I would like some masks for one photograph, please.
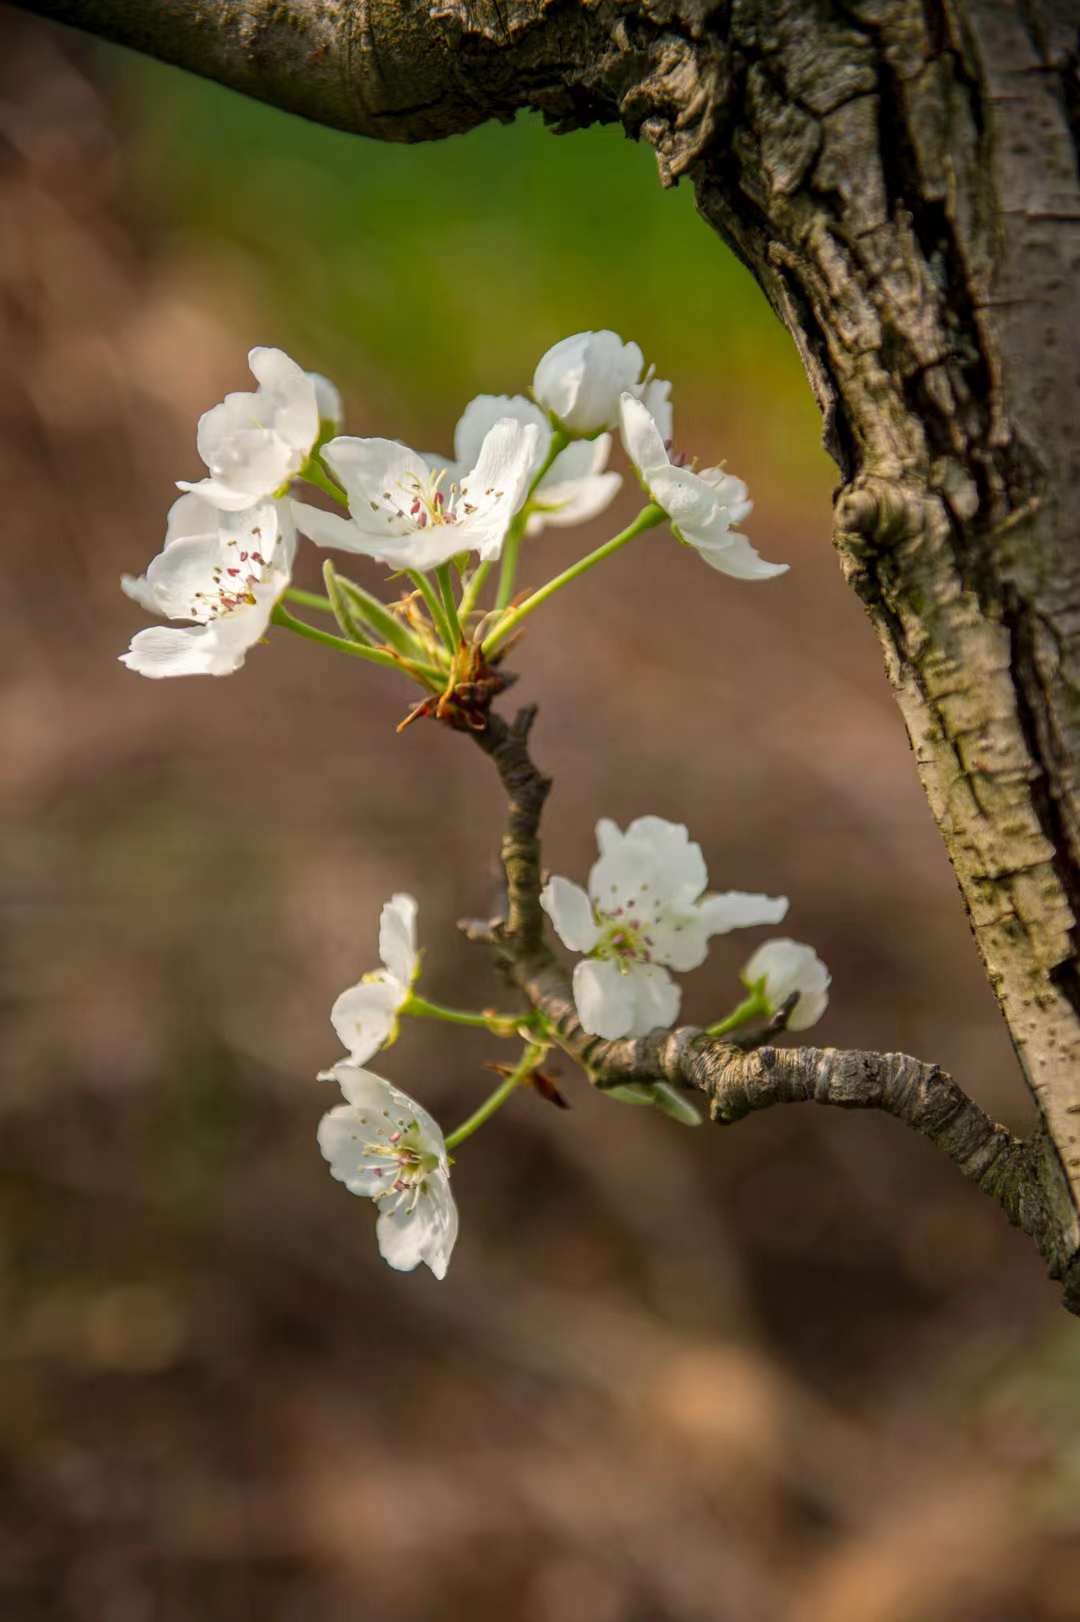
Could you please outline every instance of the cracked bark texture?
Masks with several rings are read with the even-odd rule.
[[[888,670],[982,956],[1044,1123],[1025,1152],[1050,1215],[1044,1249],[1073,1306],[1080,1306],[1080,751],[1080,447],[1080,347],[1075,309],[1080,246],[1078,14],[1071,0],[495,0],[27,0],[26,9],[85,27],[327,124],[392,141],[438,138],[533,107],[563,130],[613,120],[655,148],[663,183],[687,176],[704,217],[746,262],[796,341],[824,417],[826,442],[839,464],[835,538],[842,566],[880,633]]]

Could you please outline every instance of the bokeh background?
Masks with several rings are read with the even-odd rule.
[[[175,478],[196,476],[194,420],[229,388],[245,387],[248,346],[274,342],[341,383],[351,429],[447,447],[458,411],[476,390],[519,391],[542,350],[569,331],[606,324],[637,340],[676,386],[678,436],[747,477],[757,500],[752,536],[791,575],[759,587],[712,575],[658,531],[552,604],[519,649],[520,694],[543,702],[535,752],[555,776],[545,855],[555,871],[584,873],[598,814],[684,819],[704,846],[714,884],[791,894],[790,931],[816,944],[835,974],[822,1041],[909,1049],[951,1067],[989,1110],[1023,1128],[1029,1111],[860,608],[841,582],[829,542],[830,468],[794,349],[742,269],[694,215],[690,193],[659,191],[649,155],[608,130],[555,139],[529,119],[430,148],[388,149],[329,133],[8,12],[0,15],[0,469],[3,473],[3,1087],[0,1096],[0,1614],[14,1622],[438,1622],[509,1617],[527,1622],[1019,1622],[1076,1617],[1080,1590],[1080,1337],[1026,1243],[931,1150],[890,1121],[800,1108],[698,1132],[594,1096],[566,1066],[567,1113],[524,1095],[458,1157],[462,1235],[447,1282],[394,1274],[376,1258],[370,1209],[330,1181],[312,1139],[328,1090],[312,1078],[338,1051],[326,1014],[341,987],[373,965],[377,908],[394,888],[418,894],[429,994],[475,1005],[503,995],[453,920],[489,906],[502,808],[489,764],[462,739],[429,725],[393,732],[410,694],[397,680],[278,634],[230,681],[140,682],[115,660],[143,619],[116,586],[157,550]],[[495,1043],[415,1026],[383,1065],[449,1123],[486,1090]],[[751,935],[720,942],[686,990],[690,1019],[727,1008]],[[523,577],[536,583],[585,545],[578,535],[546,537],[528,552]]]

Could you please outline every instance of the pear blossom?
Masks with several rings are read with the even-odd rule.
[[[777,938],[764,943],[752,956],[742,971],[742,981],[751,990],[760,984],[769,1014],[775,1013],[795,991],[801,995],[787,1021],[790,1030],[806,1030],[821,1018],[828,1004],[828,989],[832,979],[826,966],[810,946],[785,938]]]
[[[269,499],[237,512],[221,511],[195,492],[178,497],[168,515],[164,546],[141,577],[124,576],[120,584],[127,595],[148,610],[168,618],[195,622],[184,627],[154,626],[138,633],[121,660],[127,667],[151,679],[196,674],[227,675],[242,667],[248,650],[265,635],[274,606],[289,583],[297,538],[287,504]]]
[[[772,564],[762,559],[746,537],[732,528],[752,511],[745,483],[715,466],[697,472],[672,462],[661,430],[647,405],[628,391],[620,399],[620,425],[624,447],[650,497],[667,515],[677,538],[690,544],[710,566],[735,578],[751,580],[769,578],[787,572],[787,564]]]
[[[302,469],[317,441],[323,424],[336,427],[341,419],[341,400],[334,385],[320,374],[306,372],[279,348],[255,347],[249,352],[249,365],[259,387],[254,391],[232,393],[200,417],[196,445],[210,476],[196,483],[178,481],[181,490],[194,491],[223,510],[239,511],[279,491]]]
[[[319,1078],[338,1081],[346,1101],[324,1113],[317,1131],[318,1144],[334,1178],[343,1183],[350,1193],[372,1199],[378,1208],[376,1235],[381,1256],[396,1270],[410,1271],[423,1261],[438,1279],[444,1279],[458,1232],[458,1215],[450,1184],[448,1155],[443,1134],[436,1121],[420,1104],[385,1079],[345,1059]]]
[[[295,501],[295,518],[302,532],[317,544],[371,556],[394,568],[429,570],[463,552],[476,551],[484,561],[499,556],[509,524],[523,503],[537,458],[539,425],[504,417],[494,422],[480,440],[475,461],[460,477],[448,478],[445,466],[433,470],[422,456],[396,441],[339,437],[328,442],[319,453],[347,494],[349,519]]]
[[[362,1065],[396,1036],[398,1015],[409,997],[419,972],[419,954],[416,942],[417,901],[411,895],[397,892],[381,910],[379,932],[379,953],[383,966],[343,992],[336,1000],[331,1011],[331,1021],[353,1064]]]
[[[541,893],[541,903],[565,946],[584,955],[573,971],[573,989],[579,1019],[587,1032],[609,1039],[643,1035],[654,1028],[671,1026],[678,1014],[682,992],[667,970],[689,971],[705,961],[710,936],[737,928],[781,921],[788,907],[787,898],[737,892],[706,894],[707,872],[700,846],[690,840],[686,827],[652,815],[635,819],[624,832],[606,818],[596,828],[600,857],[590,871],[587,890],[563,877],[551,877]]]
[[[572,442],[555,457],[532,494],[526,533],[532,537],[548,526],[563,527],[588,521],[607,507],[621,486],[621,475],[606,470],[612,443],[611,436],[605,433],[594,440]],[[433,471],[444,470],[447,479],[458,484],[478,458],[485,435],[498,420],[512,419],[524,425],[535,425],[538,435],[533,463],[529,471],[529,487],[550,453],[552,430],[548,418],[534,402],[523,396],[479,395],[469,403],[455,427],[453,461],[427,453],[425,460]]]
[[[666,439],[671,433],[670,383],[655,379],[651,370],[642,377],[644,363],[640,347],[634,342],[626,343],[612,331],[578,333],[552,346],[536,365],[532,390],[537,401],[569,434],[586,438],[617,425],[620,397],[625,391],[644,399],[649,410],[656,416]]]

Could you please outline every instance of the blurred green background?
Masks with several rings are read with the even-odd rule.
[[[431,148],[380,148],[310,127],[171,72],[0,11],[0,412],[5,501],[0,860],[7,949],[0,970],[5,1062],[0,1101],[0,1615],[24,1622],[883,1622],[1073,1622],[1080,1585],[1078,1339],[1028,1244],[942,1158],[887,1119],[801,1108],[695,1132],[593,1095],[566,1065],[567,1113],[523,1094],[461,1151],[455,1175],[463,1229],[447,1281],[394,1274],[377,1259],[371,1209],[330,1181],[313,1140],[328,1089],[313,1078],[337,1053],[327,1013],[339,990],[373,965],[378,908],[394,889],[418,895],[427,993],[453,1004],[496,1002],[506,995],[454,924],[488,908],[503,809],[487,762],[462,738],[427,724],[394,734],[412,689],[277,632],[227,681],[140,682],[116,660],[144,619],[116,584],[157,552],[175,479],[198,476],[193,431],[200,411],[246,383],[248,346],[277,342],[342,385],[350,428],[438,448],[473,392],[522,390],[542,350],[576,328],[614,326],[675,382],[677,440],[750,481],[753,540],[791,574],[756,587],[717,577],[659,530],[549,604],[514,654],[522,700],[541,701],[535,752],[556,783],[545,817],[545,857],[554,872],[585,873],[598,815],[684,820],[704,848],[713,884],[791,895],[790,933],[815,944],[835,974],[820,1042],[912,1051],[952,1069],[990,1112],[1022,1129],[1031,1115],[883,674],[879,647],[830,549],[831,468],[794,348],[742,268],[694,215],[690,191],[660,192],[651,157],[609,129],[555,139],[529,119]],[[460,1119],[490,1083],[491,1042],[413,1023],[382,1066],[445,1121]],[[708,966],[686,978],[685,1017],[700,1022],[731,1003],[754,932],[717,941]],[[534,585],[610,532],[600,525],[526,546],[520,581]],[[314,586],[321,558],[306,548],[300,578]]]
[[[243,252],[247,266],[243,296],[275,310],[283,346],[311,355],[371,399],[380,419],[408,426],[484,392],[519,392],[528,384],[537,359],[556,338],[591,327],[645,334],[661,375],[678,378],[677,401],[690,416],[718,392],[738,411],[750,433],[795,481],[821,473],[819,420],[789,336],[771,314],[750,274],[697,218],[690,185],[661,190],[652,153],[611,126],[554,138],[537,116],[521,116],[510,126],[488,125],[453,140],[410,147],[365,142],[297,119],[150,62],[109,52],[102,62],[138,135],[131,157],[142,206],[169,240],[169,253]]]

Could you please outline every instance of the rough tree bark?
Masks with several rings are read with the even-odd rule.
[[[961,888],[979,949],[1040,1111],[1041,1127],[1024,1148],[1024,1179],[1042,1214],[1040,1243],[1072,1309],[1080,1310],[1080,628],[1080,352],[1074,284],[1080,265],[1080,6],[1070,0],[458,0],[24,0],[24,7],[136,47],[303,115],[363,135],[399,141],[438,138],[533,107],[562,130],[613,120],[654,147],[664,184],[688,177],[703,215],[748,265],[795,339],[824,417],[826,442],[841,470],[835,512],[840,563],[876,625],[922,779]]]

